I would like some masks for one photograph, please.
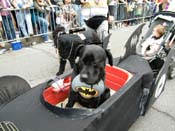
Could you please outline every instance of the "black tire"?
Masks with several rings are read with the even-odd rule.
[[[143,112],[141,112],[141,114],[143,117],[149,108],[150,107],[151,107],[156,100],[161,94],[164,90],[166,81],[167,79],[167,75],[165,71],[164,71],[160,73],[159,74],[154,82],[149,94],[147,102],[146,101],[145,106]]]
[[[27,81],[20,77],[16,76],[2,76],[4,77],[0,77],[0,107],[3,103],[4,104],[11,101],[12,100],[18,96],[22,94],[31,89],[31,88]]]
[[[170,66],[169,67],[168,72],[167,76],[168,74],[168,79],[174,79],[175,77],[175,64]]]
[[[146,104],[145,105],[145,112],[144,111],[143,116],[148,109],[150,108],[148,107],[151,107],[156,100],[162,93],[164,91],[166,82],[167,80],[167,76],[168,66],[169,66],[168,62],[165,62],[159,71],[157,75],[157,72],[156,75],[153,76],[156,78],[154,78],[152,87],[151,87],[148,100]]]
[[[169,66],[168,70],[168,74],[166,75],[168,75],[168,79],[174,79],[175,77],[175,52],[173,48],[173,50],[174,52],[173,52]]]
[[[169,52],[168,53],[166,60],[165,59],[164,63],[159,72],[158,75],[155,76],[155,81],[152,88],[150,98],[149,106],[151,106],[154,102],[161,94],[164,90],[166,81],[168,77],[168,73],[170,68],[170,65],[175,65],[173,64],[172,63],[173,59],[175,55],[174,56],[175,52],[175,45],[173,45],[173,46]]]
[[[155,86],[155,90],[153,96],[156,100],[159,96],[160,96],[163,91],[165,87],[166,79],[167,81],[167,76],[165,72],[161,74],[162,75],[158,77],[160,78],[158,78],[156,83]]]

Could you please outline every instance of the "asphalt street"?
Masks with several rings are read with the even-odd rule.
[[[54,78],[57,71],[58,71],[59,61],[58,63],[59,57],[51,43],[43,44],[39,44],[32,46],[23,48],[17,51],[10,51],[0,56],[0,76],[9,75],[17,75],[22,77],[28,81],[32,87],[33,87],[49,79]],[[140,116],[128,131],[175,131],[175,89],[174,84],[175,86],[175,80],[168,80],[164,91],[159,98],[148,111],[144,117]],[[131,33],[136,27],[128,27],[111,30],[112,35],[110,39],[111,51],[114,57],[120,56],[123,52],[123,47],[128,38]],[[70,67],[68,63],[65,69],[69,71]]]

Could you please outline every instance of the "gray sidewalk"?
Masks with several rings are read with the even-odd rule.
[[[28,47],[22,48],[21,50],[13,51],[9,51],[2,55],[0,55],[0,68],[1,68],[0,72],[0,76],[7,75],[18,75],[22,77],[28,81],[32,87],[45,81],[49,79],[54,78],[56,73],[58,69],[59,61],[58,63],[59,58],[58,55],[55,50],[51,43],[46,44],[44,43],[42,44],[40,44]],[[66,66],[69,67],[69,66],[70,65]]]
[[[0,76],[7,75],[18,75],[22,77],[28,81],[32,87],[45,81],[49,79],[54,78],[59,66],[58,58],[59,58],[52,44],[46,44],[42,43],[44,44],[40,44],[29,47],[22,48],[21,50],[15,51],[10,51],[2,55],[0,55]],[[150,109],[144,117],[140,117],[136,122],[131,128],[129,131],[175,131],[175,87],[172,86],[175,85],[175,80],[168,80],[166,84],[166,87],[164,92]],[[114,57],[119,56],[123,51],[122,49],[123,45],[126,41],[130,34],[135,28],[136,27],[129,27],[127,28],[122,28],[111,31],[112,35],[110,40],[112,52]],[[69,64],[67,64],[66,71],[70,68]]]

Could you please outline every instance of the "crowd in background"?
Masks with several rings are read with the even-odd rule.
[[[137,24],[139,18],[148,18],[154,14],[159,11],[168,10],[175,11],[175,0],[0,0],[0,38],[3,42],[5,38],[6,41],[14,40],[18,38],[25,38],[30,37],[34,35],[41,35],[41,36],[45,42],[52,42],[48,36],[48,32],[52,31],[59,25],[66,27],[64,28],[69,28],[73,26],[85,26],[84,19],[88,19],[96,15],[102,15],[109,18],[110,23],[115,21],[120,24],[124,26],[132,24]],[[2,44],[0,44],[1,49]]]
[[[119,21],[120,26],[122,24],[124,26],[132,24],[137,24],[139,20],[143,18],[144,19],[149,18],[154,15],[158,12],[160,11],[164,11],[168,10],[169,5],[170,6],[170,2],[174,2],[174,0],[113,0],[113,3],[112,1],[110,5],[109,3],[109,10],[111,10],[112,14],[115,18],[116,21]],[[172,5],[172,9],[175,8],[175,4],[171,4]],[[166,8],[164,5],[166,5],[167,4]],[[123,21],[124,22],[120,22],[121,21]]]

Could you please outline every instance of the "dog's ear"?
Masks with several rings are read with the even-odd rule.
[[[56,27],[57,28],[53,31],[52,35],[54,39],[55,38],[61,34],[64,34],[65,32],[65,28],[61,26],[60,26]]]
[[[113,57],[110,51],[106,50],[105,50],[108,60],[109,63],[112,67],[113,65]]]
[[[75,63],[78,63],[80,54],[81,54],[82,50],[85,46],[81,44],[82,45],[80,45],[76,48],[75,55],[74,59],[75,57]]]

